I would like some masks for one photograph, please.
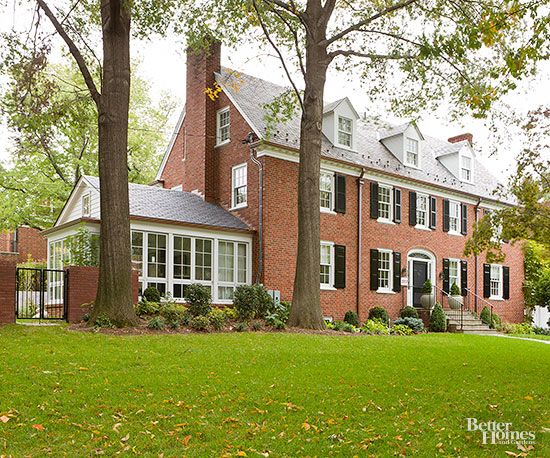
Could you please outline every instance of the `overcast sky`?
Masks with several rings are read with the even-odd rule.
[[[153,97],[158,98],[162,92],[168,92],[180,102],[179,110],[183,104],[185,96],[185,56],[183,44],[174,39],[157,39],[149,41],[133,42],[132,56],[141,60],[139,71],[140,75],[151,82]],[[445,115],[446,110],[443,105],[437,113],[421,112],[419,125],[424,134],[445,139],[452,136],[468,131],[474,134],[474,144],[478,157],[496,176],[501,178],[509,173],[514,163],[514,157],[521,145],[516,144],[509,148],[504,145],[498,145],[498,152],[495,156],[490,154],[493,139],[486,122],[469,118],[451,122]],[[277,59],[266,52],[261,52],[261,57],[256,57],[257,50],[247,48],[234,51],[222,50],[222,65],[230,67],[280,84],[289,85]],[[539,74],[532,80],[521,84],[517,92],[506,97],[504,101],[516,110],[524,112],[542,105],[550,106],[550,62],[540,66]],[[347,78],[332,71],[329,76],[325,93],[328,102],[348,95],[358,112],[381,116],[395,122],[404,121],[393,117],[381,107],[377,107],[377,112],[372,114],[372,104],[362,92],[358,82],[350,82]],[[10,14],[0,16],[0,33],[8,31],[14,26],[27,28],[30,24],[30,18],[18,11],[16,15]],[[10,146],[8,129],[4,125],[0,125],[0,159],[8,159]],[[166,138],[170,135],[176,120],[176,114],[165,129]]]

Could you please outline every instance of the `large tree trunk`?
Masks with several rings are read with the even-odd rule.
[[[325,326],[320,305],[320,192],[319,188],[323,106],[323,99],[326,76],[329,61],[325,47],[318,45],[325,37],[325,31],[316,20],[310,20],[310,24],[316,23],[316,27],[311,27],[306,38],[306,64],[304,106],[301,121],[299,176],[298,191],[298,247],[292,306],[289,321],[290,326],[312,329],[324,329]],[[310,10],[311,18],[315,16],[315,11]]]
[[[129,207],[127,152],[129,99],[130,89],[130,15],[127,3],[122,0],[102,0],[101,7],[103,42],[103,77],[98,119],[99,139],[99,170],[101,201],[100,274],[96,300],[91,317],[93,322],[99,315],[105,315],[117,326],[137,324],[138,320],[133,308]]]

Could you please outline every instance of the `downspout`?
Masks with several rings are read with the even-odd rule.
[[[478,305],[478,256],[476,253],[474,256],[475,269],[474,288],[474,310],[477,315]],[[478,220],[478,215],[479,207],[483,199],[479,198],[478,197],[478,202],[474,208],[475,212],[475,223],[477,226]]]
[[[357,238],[357,267],[356,290],[356,312],[359,318],[360,316],[360,308],[361,286],[362,264],[362,200],[364,180],[365,169],[362,167],[361,173],[357,181],[358,187],[358,215]]]
[[[263,274],[263,185],[264,175],[263,164],[256,156],[256,148],[259,143],[254,133],[250,131],[243,143],[248,144],[250,152],[250,160],[258,167],[259,185],[259,196],[258,219],[258,265],[256,279],[256,283],[261,283]]]

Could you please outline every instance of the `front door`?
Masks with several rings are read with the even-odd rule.
[[[412,283],[413,291],[413,305],[416,307],[421,307],[421,302],[420,298],[422,294],[422,288],[424,283],[428,278],[428,263],[421,261],[413,261],[413,274],[412,278],[413,284]]]

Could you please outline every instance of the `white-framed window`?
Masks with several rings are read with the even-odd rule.
[[[503,274],[502,265],[492,264],[490,266],[490,299],[502,299],[503,295]]]
[[[321,242],[320,251],[320,284],[321,288],[333,288],[334,268],[334,245],[329,242]]]
[[[471,157],[467,156],[462,156],[461,159],[461,180],[471,182],[472,180],[472,161]]]
[[[217,145],[225,144],[230,141],[230,111],[229,107],[227,107],[217,111]]]
[[[460,288],[461,284],[460,271],[460,260],[454,259],[449,259],[449,293],[452,286],[454,284],[455,284]]]
[[[191,280],[191,263],[192,243],[192,239],[189,237],[174,235],[173,240],[173,278],[180,280]]]
[[[232,167],[232,208],[239,208],[246,207],[247,203],[247,164],[245,163]]]
[[[378,249],[378,291],[386,292],[391,291],[393,286],[392,259],[392,250]]]
[[[419,167],[419,141],[410,137],[406,137],[405,142],[405,164],[415,167]]]
[[[167,234],[149,233],[147,235],[147,277],[153,278],[166,279],[167,249]]]
[[[393,190],[391,186],[383,185],[379,185],[378,198],[378,219],[386,221],[392,221],[393,217]]]
[[[320,207],[322,211],[326,211],[331,212],[334,208],[334,174],[330,172],[321,171],[320,178]]]
[[[459,234],[461,229],[461,206],[459,202],[449,201],[449,232],[456,233],[454,234]]]
[[[352,119],[342,116],[338,116],[338,143],[343,146],[350,148],[352,148],[353,142],[353,123]]]
[[[222,240],[218,241],[218,299],[222,301],[232,301],[234,292],[236,285],[246,283],[247,274],[246,265],[246,259],[247,245],[244,243]]]
[[[139,231],[132,231],[131,236],[131,256],[132,268],[137,271],[140,278],[143,274],[143,258],[144,248],[143,246],[144,236],[143,232]]]
[[[424,228],[429,228],[429,195],[417,193],[416,204],[416,218],[417,226]]]
[[[82,196],[82,215],[83,217],[87,217],[91,216],[91,195],[92,194],[88,193]]]
[[[212,281],[212,264],[213,244],[211,239],[196,238],[195,241],[195,279],[201,281]]]

